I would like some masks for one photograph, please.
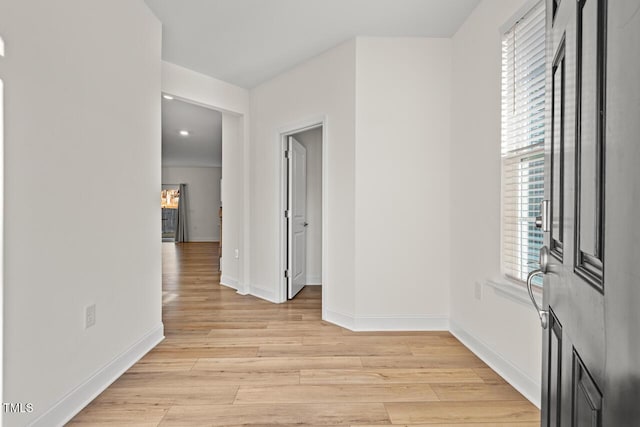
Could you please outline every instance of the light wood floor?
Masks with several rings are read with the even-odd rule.
[[[290,303],[275,305],[250,296],[242,296],[220,285],[215,244],[192,243],[178,245],[164,243],[163,248],[163,317],[166,339],[120,378],[71,421],[71,425],[171,426],[294,425],[349,425],[510,426],[539,426],[539,411],[447,332],[354,333],[321,320],[321,287],[307,287]]]

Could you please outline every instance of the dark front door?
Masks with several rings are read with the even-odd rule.
[[[551,426],[640,426],[640,2],[636,0],[547,0],[548,97],[547,110],[550,118],[545,149],[546,170],[545,175],[545,243],[541,255],[541,269],[544,274],[544,320],[542,425]]]

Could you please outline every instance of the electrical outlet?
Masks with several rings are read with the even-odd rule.
[[[235,259],[239,259],[239,249],[235,249],[234,253]]]
[[[482,284],[478,282],[475,282],[475,287],[474,291],[475,297],[477,300],[481,300],[482,298]]]
[[[93,304],[91,305],[86,307],[85,312],[85,329],[86,329],[95,325],[96,321],[96,306],[97,305]]]

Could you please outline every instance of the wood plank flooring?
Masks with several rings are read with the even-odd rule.
[[[277,305],[249,296],[242,296],[219,284],[216,244],[204,243],[173,244],[163,243],[163,317],[166,339],[115,382],[70,422],[72,426],[238,426],[292,425],[341,426],[419,425],[457,427],[488,426],[534,427],[539,425],[540,411],[447,332],[351,332],[321,320],[321,287],[307,287],[293,301]]]

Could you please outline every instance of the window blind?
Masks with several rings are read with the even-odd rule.
[[[502,261],[503,271],[506,276],[521,281],[526,280],[528,273],[538,267],[539,250],[543,243],[543,232],[535,227],[535,217],[540,214],[540,205],[544,196],[544,143],[545,121],[545,9],[544,2],[540,1],[509,29],[502,37],[502,127],[501,132],[502,150]]]

